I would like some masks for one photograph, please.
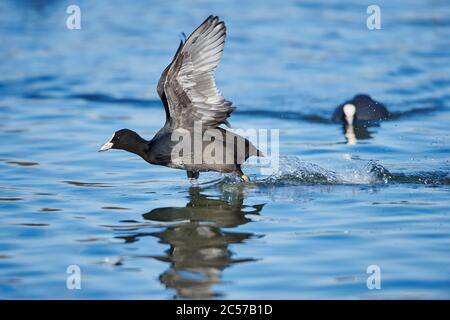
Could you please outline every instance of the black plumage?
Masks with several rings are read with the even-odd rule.
[[[389,113],[386,107],[382,103],[372,99],[369,95],[362,94],[358,94],[350,100],[343,103],[336,108],[332,116],[332,120],[336,122],[348,121],[344,112],[344,106],[349,105],[353,105],[355,108],[355,112],[354,116],[352,120],[355,122],[368,121],[376,121],[385,120],[389,118]]]
[[[200,171],[236,172],[245,180],[249,179],[241,170],[241,165],[249,156],[262,156],[261,152],[253,146],[250,141],[219,126],[224,124],[228,125],[227,119],[234,110],[231,102],[226,100],[217,89],[214,78],[214,71],[220,61],[225,43],[226,29],[224,22],[215,16],[209,16],[186,40],[181,42],[171,62],[163,71],[157,85],[157,90],[166,111],[166,121],[164,125],[150,141],[146,141],[133,131],[126,129],[118,130],[109,141],[103,145],[100,151],[111,149],[122,149],[137,154],[149,163],[187,170],[188,179],[196,179]],[[190,139],[183,151],[176,153],[182,139]],[[200,141],[201,151],[194,141]],[[229,144],[230,140],[234,142],[233,146]],[[213,142],[214,150],[210,151]]]

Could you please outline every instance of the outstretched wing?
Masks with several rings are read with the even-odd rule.
[[[181,41],[180,44],[172,61],[164,70],[161,75],[157,85],[157,92],[160,97],[160,98],[163,103],[165,109],[166,115],[166,123],[170,121],[170,112],[166,95],[164,91],[164,85],[166,81],[168,72],[171,66],[175,60],[181,50],[183,46],[183,41]]]
[[[158,85],[158,92],[166,107],[166,111],[171,127],[191,128],[195,121],[201,121],[204,128],[216,127],[223,123],[227,124],[227,119],[234,108],[231,103],[224,98],[216,87],[214,76],[214,71],[222,56],[226,34],[225,24],[216,17],[210,16],[191,34],[184,44],[180,46],[174,59],[164,72]]]

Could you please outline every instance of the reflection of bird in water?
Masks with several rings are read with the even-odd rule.
[[[389,119],[389,113],[386,107],[381,103],[372,99],[369,95],[358,94],[352,99],[345,102],[336,108],[332,116],[332,120],[336,122],[343,122],[344,126],[343,127],[344,133],[348,144],[355,144],[357,140],[370,139],[371,137],[367,127],[378,125],[378,121]]]
[[[231,196],[236,196],[231,200],[215,199],[203,194],[196,188],[190,188],[189,193],[190,200],[185,207],[168,207],[155,209],[143,215],[144,219],[159,222],[174,222],[171,226],[160,232],[150,234],[159,238],[161,243],[169,244],[171,248],[166,251],[166,255],[154,258],[171,263],[170,268],[160,276],[160,280],[166,287],[176,289],[177,297],[198,299],[203,298],[211,298],[218,295],[213,290],[214,285],[220,283],[221,273],[227,267],[235,263],[252,261],[256,259],[250,258],[235,259],[228,247],[231,244],[239,244],[255,236],[251,233],[233,232],[226,232],[221,228],[233,228],[251,221],[246,215],[251,214],[259,214],[264,205],[245,206],[242,190],[236,190]],[[224,198],[231,194],[223,193]]]
[[[358,123],[356,124],[349,125],[344,123],[343,128],[343,132],[346,139],[347,143],[348,144],[352,145],[357,143],[357,140],[365,140],[370,139],[372,138],[369,131],[369,127],[374,127],[379,125],[375,123]]]

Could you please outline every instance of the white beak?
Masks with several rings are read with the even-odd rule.
[[[344,104],[343,110],[346,120],[349,125],[352,125],[354,120],[355,112],[356,114],[356,109],[355,105],[351,104],[346,104],[345,106]]]
[[[110,139],[109,141],[102,145],[100,149],[99,148],[99,152],[104,151],[106,151],[112,148],[113,147],[113,143],[110,141],[113,139],[114,135],[113,133],[113,135]]]

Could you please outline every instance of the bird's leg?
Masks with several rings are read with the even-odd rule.
[[[192,185],[194,185],[198,184],[197,180],[199,176],[199,172],[197,171],[185,171],[187,172],[187,176],[189,181]]]
[[[188,178],[188,182],[189,181],[191,185],[195,186],[198,185],[198,180],[194,178]]]
[[[244,182],[250,182],[250,180],[248,176],[243,173],[240,167],[241,166],[239,166],[236,171],[241,178]]]

